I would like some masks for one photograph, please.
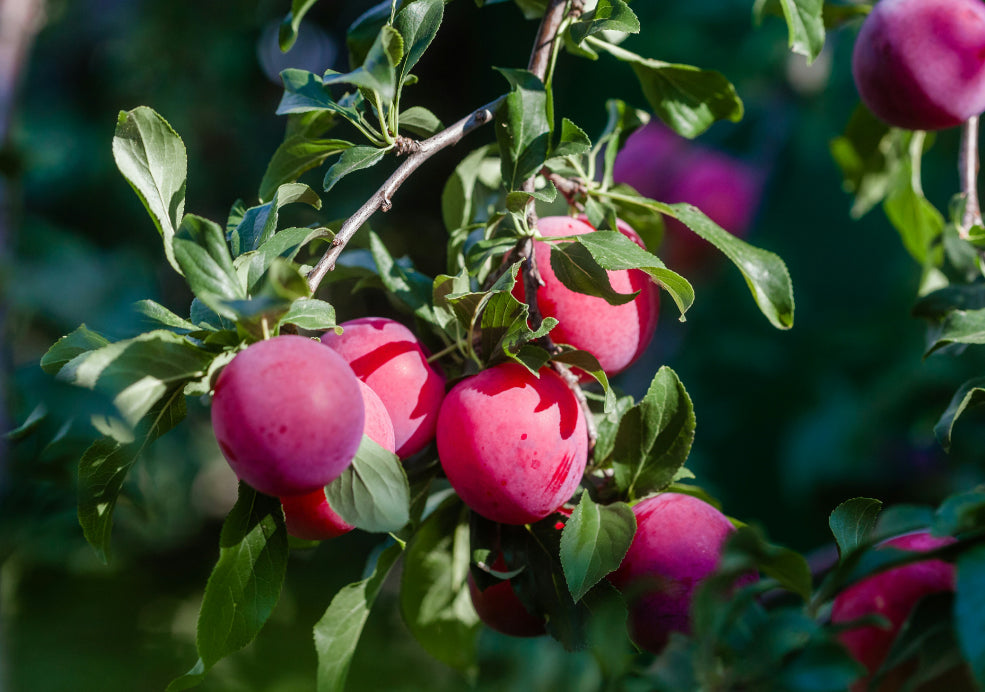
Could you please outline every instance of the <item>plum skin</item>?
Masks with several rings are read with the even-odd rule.
[[[536,240],[534,252],[538,270],[544,283],[537,292],[537,304],[543,317],[555,317],[560,322],[551,332],[552,341],[571,345],[594,355],[608,376],[622,371],[640,357],[653,337],[659,313],[659,287],[641,270],[616,270],[607,272],[612,288],[619,293],[641,292],[631,302],[621,305],[611,305],[602,298],[572,291],[562,284],[550,266],[550,244]],[[595,230],[586,222],[566,216],[540,218],[537,229],[541,236],[550,237],[587,234]],[[518,281],[511,292],[520,301],[525,302],[524,282]],[[621,223],[619,230],[639,244],[639,238],[626,223]]]
[[[481,591],[470,571],[468,578],[468,585],[472,603],[481,620],[490,628],[503,634],[516,637],[536,637],[546,633],[545,621],[527,610],[517,595],[510,580],[502,580],[488,586]],[[500,572],[510,572],[502,553],[498,553],[491,567]]]
[[[978,0],[880,0],[864,22],[856,40],[852,58],[852,71],[861,99],[876,116],[893,126],[914,130],[936,130],[955,126],[985,110],[985,5]]]
[[[367,384],[381,399],[391,419],[395,434],[396,452],[402,459],[411,456],[424,449],[434,437],[438,411],[445,392],[444,378],[430,366],[421,344],[407,327],[393,320],[379,317],[367,317],[343,322],[341,336],[330,330],[321,337],[322,342],[338,352],[350,365],[358,378]]]
[[[341,536],[355,528],[346,522],[331,508],[323,487],[311,493],[281,497],[287,531],[295,537],[306,540],[325,540]],[[395,444],[393,427],[382,401],[365,383],[357,380],[363,400],[365,411],[365,420],[363,433],[382,447],[391,452],[395,452]]]
[[[350,367],[342,358],[316,341],[301,336],[285,335],[252,344],[236,355],[220,374],[216,382],[211,411],[213,429],[221,451],[238,477],[260,492],[275,496],[304,494],[322,488],[336,478],[350,465],[361,440],[365,414],[358,382]]]
[[[631,545],[619,568],[609,575],[609,581],[628,598],[630,610],[629,624],[633,641],[642,648],[658,654],[666,644],[671,632],[678,631],[686,633],[690,631],[690,607],[695,589],[717,567],[724,542],[735,528],[725,515],[712,506],[692,496],[676,493],[662,493],[643,500],[632,507],[637,520],[637,530]],[[737,584],[748,583],[755,575],[741,578]]]
[[[890,621],[889,630],[872,625],[844,631],[839,638],[855,659],[864,665],[870,676],[879,668],[889,651],[895,638],[912,609],[921,598],[933,594],[955,590],[955,569],[953,564],[934,559],[908,564],[870,576],[848,587],[834,599],[831,617],[831,623],[847,622],[876,612]],[[918,531],[890,539],[879,545],[905,550],[925,552],[955,542],[951,537],[933,537],[926,531]],[[852,689],[867,689],[867,680],[862,680]]]
[[[587,461],[588,444],[586,420],[574,395],[560,376],[548,368],[540,369],[539,378],[520,365],[510,362],[494,366],[457,383],[444,399],[438,417],[437,443],[440,462],[450,483],[468,507],[492,521],[516,525],[530,523],[546,517],[569,499],[581,480]]]

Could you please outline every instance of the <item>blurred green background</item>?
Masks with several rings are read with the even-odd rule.
[[[276,49],[276,28],[288,1],[168,3],[145,0],[51,0],[25,68],[11,132],[0,157],[0,169],[13,201],[0,271],[4,317],[2,337],[8,430],[43,402],[50,411],[38,434],[3,450],[0,484],[0,688],[11,692],[159,690],[194,662],[194,626],[203,587],[216,557],[220,521],[235,498],[235,484],[212,439],[204,407],[193,401],[188,422],[159,441],[136,466],[117,511],[113,562],[104,567],[85,543],[75,517],[75,467],[88,430],[65,422],[101,403],[44,375],[36,363],[50,343],[82,322],[116,339],[143,329],[131,304],[149,297],[183,313],[192,296],[166,264],[153,225],[113,162],[110,146],[118,111],[149,104],[183,136],[189,157],[188,210],[221,221],[237,197],[252,205],[266,164],[282,137],[284,120],[274,114],[281,92],[276,75],[285,66],[345,69],[344,30],[371,2],[317,3],[294,50],[285,57]],[[848,66],[855,28],[830,33],[826,51],[811,69],[787,51],[784,22],[772,17],[754,29],[748,0],[691,0],[686,3],[633,3],[645,30],[625,44],[643,55],[721,70],[735,83],[748,111],[742,124],[718,123],[699,141],[754,163],[768,177],[749,240],[784,257],[794,280],[798,314],[792,331],[779,333],[758,313],[738,272],[718,261],[695,278],[697,302],[682,325],[667,300],[657,336],[645,359],[616,381],[626,391],[641,395],[658,365],[669,364],[679,373],[694,401],[699,428],[689,466],[729,514],[763,526],[772,540],[806,552],[826,545],[829,510],[846,498],[864,494],[891,502],[931,503],[984,479],[975,451],[985,446],[985,432],[973,414],[957,428],[953,453],[945,456],[933,438],[932,427],[958,385],[985,365],[978,354],[922,360],[923,326],[908,314],[920,274],[879,209],[858,221],[848,219],[849,200],[827,149],[857,104]],[[339,586],[359,578],[374,540],[353,534],[292,557],[280,605],[254,645],[218,665],[201,690],[312,690],[315,662],[310,630]],[[405,97],[449,122],[501,93],[505,83],[489,66],[524,67],[535,28],[510,2],[481,9],[461,0],[449,4],[439,36],[416,70],[422,80]],[[466,689],[466,680],[428,658],[401,625],[391,583],[364,633],[349,682],[353,690]],[[489,127],[432,160],[396,194],[393,211],[372,221],[396,256],[407,252],[431,276],[444,270],[440,194],[445,180],[464,153],[492,140]],[[567,654],[551,640],[517,641],[483,632],[480,688],[488,690],[597,690],[599,670],[587,654]],[[615,97],[646,107],[631,71],[605,58],[593,63],[563,55],[556,78],[557,111],[594,135],[605,125],[604,100]],[[940,209],[956,189],[957,132],[943,132],[925,161],[925,189]],[[344,217],[369,196],[387,172],[378,169],[345,179],[326,200],[321,220]],[[326,290],[341,318],[394,312],[381,294],[351,294],[352,284],[341,282]]]

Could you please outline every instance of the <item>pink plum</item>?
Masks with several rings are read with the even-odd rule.
[[[338,477],[350,464],[360,443],[365,416],[358,380],[345,360],[316,341],[300,336],[279,336],[249,346],[233,358],[220,374],[216,383],[211,412],[212,425],[219,447],[237,476],[260,492],[275,496],[301,494],[315,491]]]
[[[351,531],[354,527],[345,522],[331,507],[327,500],[324,487],[313,492],[302,495],[281,497],[288,532],[296,537],[307,540],[324,540],[336,537]],[[391,452],[395,452],[395,444],[393,427],[382,401],[365,383],[358,381],[365,409],[365,423],[363,433],[378,444]]]
[[[552,340],[592,353],[608,375],[616,374],[629,366],[644,352],[655,331],[659,312],[659,287],[641,270],[619,270],[606,272],[614,290],[621,293],[641,292],[631,302],[620,305],[611,305],[602,298],[575,292],[563,285],[553,272],[550,262],[551,249],[549,243],[538,241],[534,243],[535,259],[544,284],[537,292],[537,303],[543,317],[557,318],[560,322],[551,333]],[[559,216],[539,219],[537,230],[543,237],[579,235],[595,231],[588,223],[571,217]],[[626,223],[620,223],[619,230],[642,246],[638,236]],[[523,282],[517,281],[512,294],[520,301],[526,300]]]
[[[857,37],[852,58],[852,72],[861,98],[871,111],[890,125],[914,130],[934,130],[956,126],[985,110],[985,5],[979,0],[880,0],[866,18]]]
[[[931,594],[955,590],[955,569],[952,564],[939,560],[925,560],[877,573],[850,586],[834,599],[831,617],[831,623],[844,623],[872,614],[879,614],[890,622],[888,630],[874,625],[846,630],[839,638],[856,659],[866,667],[870,675],[879,668],[889,651],[895,638],[912,609],[920,599]],[[931,536],[926,530],[895,537],[879,545],[903,550],[925,552],[954,542],[953,538]],[[867,690],[867,679],[856,684],[854,689]]]
[[[534,522],[547,516],[567,501],[579,484],[587,462],[587,431],[585,418],[575,396],[558,374],[545,367],[536,377],[520,364],[504,362],[463,380],[453,387],[442,404],[438,420],[437,443],[440,461],[450,483],[467,506],[492,521],[516,525]]]
[[[630,606],[630,628],[633,641],[642,648],[657,654],[666,644],[672,631],[688,632],[690,628],[690,607],[695,589],[717,566],[725,540],[735,529],[731,522],[714,507],[692,496],[675,493],[662,493],[637,503],[633,508],[637,521],[637,530],[630,548],[618,569],[609,575],[610,582],[627,596]]]
[[[358,378],[364,382],[379,396],[391,419],[395,435],[396,453],[402,458],[406,458],[424,449],[434,437],[438,411],[445,392],[445,379],[428,364],[426,355],[420,343],[407,327],[391,319],[376,317],[368,317],[348,321],[341,324],[344,330],[341,336],[332,331],[322,335],[322,341],[341,355],[350,365]]]

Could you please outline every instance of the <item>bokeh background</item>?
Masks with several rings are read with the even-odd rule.
[[[148,297],[182,313],[192,296],[166,264],[152,222],[113,163],[110,145],[118,111],[148,104],[166,117],[185,140],[189,161],[187,210],[221,221],[238,197],[252,205],[267,162],[283,136],[284,119],[274,114],[281,93],[277,73],[285,67],[345,69],[344,30],[371,2],[320,2],[309,15],[295,49],[285,57],[276,47],[276,27],[290,5],[286,0],[175,2],[144,0],[49,0],[20,79],[0,165],[6,204],[0,211],[0,283],[5,431],[17,426],[42,402],[50,412],[36,435],[0,449],[0,688],[11,692],[159,690],[194,662],[194,628],[202,590],[216,557],[220,522],[235,498],[235,486],[211,436],[204,407],[193,401],[188,422],[154,444],[132,473],[117,511],[113,562],[105,567],[85,543],[75,517],[75,467],[87,430],[69,421],[97,405],[89,395],[64,387],[40,371],[37,361],[51,343],[81,323],[116,339],[144,329],[131,303]],[[734,82],[747,107],[743,123],[718,123],[698,141],[752,165],[764,183],[748,240],[783,256],[793,277],[797,307],[795,328],[779,333],[758,313],[738,272],[713,256],[693,274],[698,300],[682,324],[667,300],[652,349],[616,383],[639,397],[659,364],[677,370],[694,402],[699,427],[689,466],[730,515],[762,526],[772,540],[808,553],[828,544],[827,515],[843,499],[863,494],[889,502],[930,503],[984,480],[976,451],[985,447],[980,415],[961,420],[950,456],[938,447],[931,428],[957,386],[985,365],[973,350],[959,359],[923,358],[924,327],[909,314],[920,274],[879,209],[856,221],[828,149],[858,103],[848,70],[855,26],[830,33],[826,51],[811,68],[787,50],[785,24],[774,17],[755,28],[749,0],[693,0],[683,3],[633,3],[645,30],[624,44],[642,55],[721,70]],[[351,535],[292,556],[282,601],[255,644],[217,666],[202,691],[312,690],[315,662],[310,630],[339,586],[359,578],[374,541]],[[422,79],[405,97],[449,122],[503,92],[505,82],[489,66],[524,67],[535,29],[510,2],[482,8],[461,0],[449,4],[439,36],[416,70]],[[351,690],[465,690],[467,681],[432,660],[405,632],[395,605],[396,584],[389,584],[364,633],[349,681]],[[433,160],[396,194],[394,210],[372,221],[395,255],[407,254],[431,276],[445,269],[439,194],[460,156],[492,139],[488,127]],[[600,671],[587,654],[568,654],[551,640],[515,641],[484,631],[481,640],[481,690],[597,690]],[[594,135],[604,127],[607,97],[646,106],[630,69],[604,57],[595,63],[563,55],[556,77],[557,111]],[[957,132],[942,132],[925,161],[925,189],[941,209],[956,190]],[[386,174],[382,167],[342,181],[316,218],[294,209],[292,224],[345,217],[367,198]],[[383,296],[340,281],[326,291],[342,319],[370,313],[397,315]],[[317,187],[323,170],[306,179]]]

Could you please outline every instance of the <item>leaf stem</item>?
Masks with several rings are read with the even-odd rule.
[[[334,268],[336,260],[346,245],[358,229],[379,209],[387,212],[392,206],[391,197],[407,179],[426,161],[439,151],[457,143],[467,134],[493,119],[493,112],[503,97],[479,108],[441,132],[419,143],[419,148],[405,160],[384,183],[342,226],[332,241],[330,249],[325,253],[307,277],[312,293],[316,290],[326,274]]]
[[[979,166],[978,143],[979,117],[975,115],[966,121],[962,127],[961,141],[959,153],[959,168],[961,191],[965,198],[965,207],[963,217],[958,228],[959,235],[963,238],[968,238],[970,230],[973,226],[982,224],[982,215],[978,196],[977,181]]]

